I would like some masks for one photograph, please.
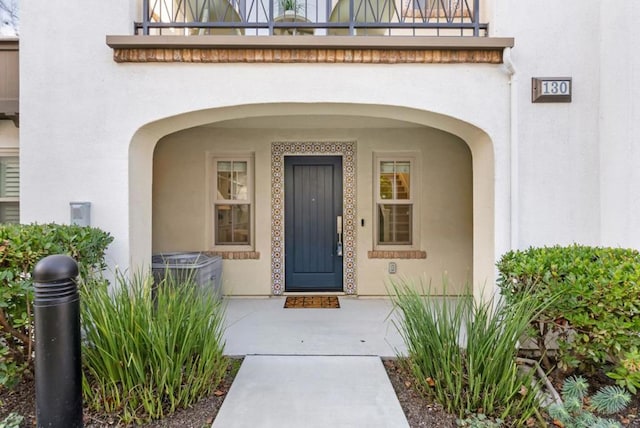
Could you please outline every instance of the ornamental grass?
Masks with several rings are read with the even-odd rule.
[[[135,275],[130,277],[118,274],[115,288],[109,289],[105,281],[82,285],[83,365],[84,369],[83,390],[85,402],[96,411],[111,413],[126,424],[159,419],[181,408],[187,407],[213,391],[223,378],[228,362],[223,355],[223,308],[220,300],[210,293],[205,292],[191,281],[178,283],[169,275],[156,288],[150,275]]]
[[[542,420],[538,410],[537,388],[532,371],[522,371],[516,362],[519,341],[527,329],[531,321],[543,308],[532,299],[524,299],[516,304],[506,305],[503,300],[496,298],[476,300],[470,292],[456,297],[445,297],[432,295],[429,289],[425,291],[423,283],[417,287],[410,281],[392,282],[394,304],[404,317],[397,326],[407,346],[408,352],[407,362],[421,392],[434,398],[443,405],[446,410],[462,418],[472,414],[482,414],[520,426],[534,417]]]

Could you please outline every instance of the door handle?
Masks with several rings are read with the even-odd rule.
[[[343,256],[343,246],[342,239],[343,225],[342,216],[337,216],[337,227],[336,227],[338,238],[336,253],[337,256]]]

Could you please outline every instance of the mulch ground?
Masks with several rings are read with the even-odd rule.
[[[414,385],[414,380],[410,374],[400,365],[396,359],[383,359],[383,363],[398,398],[411,428],[425,427],[442,428],[456,427],[456,418],[444,411],[441,405],[432,402],[424,398],[417,391]]]
[[[416,390],[412,376],[394,359],[383,359],[383,363],[411,428],[427,427],[432,428],[448,428],[456,427],[456,418],[445,412],[439,404],[431,402],[420,395]],[[201,400],[190,408],[180,410],[164,419],[143,425],[146,428],[199,428],[210,427],[222,404],[237,372],[241,360],[231,365],[224,379],[213,394]],[[35,427],[35,386],[32,379],[26,379],[12,390],[0,390],[0,422],[10,413],[15,412],[25,417],[21,427]],[[640,394],[636,394],[625,411],[613,417],[629,428],[640,428]],[[113,427],[120,427],[115,417],[104,415],[85,409],[84,420],[86,428]],[[588,379],[594,389],[611,382],[606,376],[597,375]],[[551,376],[552,382],[559,388],[562,382],[562,375]]]
[[[191,407],[186,409],[182,409],[167,417],[141,426],[147,428],[197,428],[210,427],[222,404],[237,372],[242,359],[237,357],[234,364],[230,364],[224,379],[215,391],[209,396],[202,399]],[[15,412],[25,417],[20,428],[36,427],[35,408],[35,384],[32,378],[28,378],[11,390],[0,390],[0,422],[9,414]],[[121,427],[122,425],[117,423],[117,418],[110,415],[100,414],[85,407],[84,412],[84,428]]]

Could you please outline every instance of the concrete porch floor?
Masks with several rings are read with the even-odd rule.
[[[406,354],[406,346],[392,321],[399,319],[397,313],[393,311],[391,300],[384,298],[363,298],[340,296],[340,309],[283,309],[285,297],[255,298],[231,298],[225,299],[226,308],[225,353],[229,355],[317,355],[354,356],[379,356],[386,357]]]
[[[406,348],[393,322],[397,317],[389,299],[360,298],[340,296],[340,309],[284,309],[285,297],[257,298],[226,298],[225,337],[225,355],[245,355],[244,361],[213,424],[213,428],[237,428],[272,427],[277,428],[315,428],[334,427],[338,428],[379,427],[407,428],[408,423],[379,357],[406,354]]]

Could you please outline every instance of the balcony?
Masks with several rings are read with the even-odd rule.
[[[359,63],[382,64],[472,63],[501,64],[504,49],[514,46],[513,38],[488,36],[488,24],[480,22],[481,16],[480,4],[488,0],[142,0],[142,20],[134,23],[134,35],[107,35],[106,42],[114,51],[114,61],[120,63],[147,63],[170,62],[203,63]]]
[[[184,36],[212,35],[277,36],[283,35],[304,36],[464,36],[478,37],[486,35],[487,25],[480,23],[479,0],[143,0],[143,20],[134,24],[135,34],[165,36],[169,35]]]
[[[17,125],[18,121],[19,105],[19,71],[18,50],[19,43],[17,38],[5,38],[0,40],[0,120],[9,119],[14,121]]]

